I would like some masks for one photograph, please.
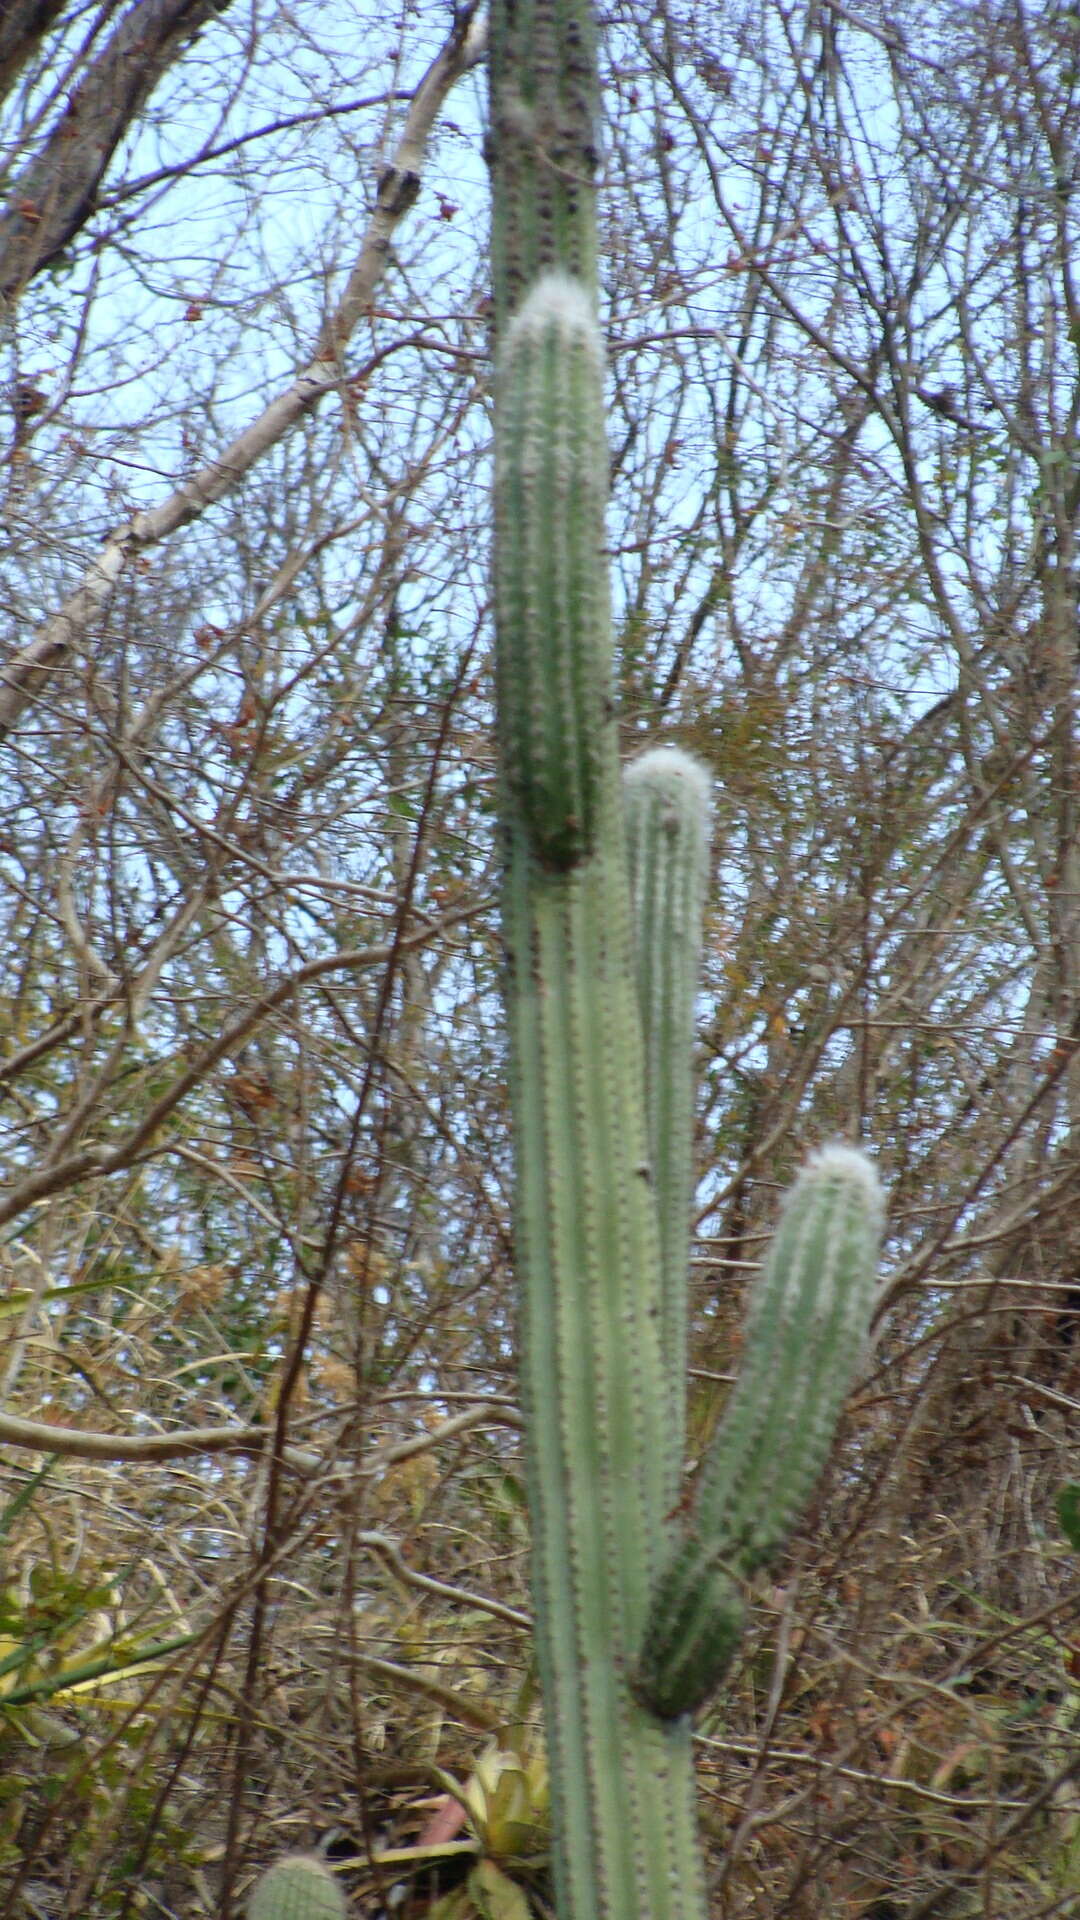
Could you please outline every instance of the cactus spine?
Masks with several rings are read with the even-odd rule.
[[[247,1908],[248,1920],[345,1920],[346,1904],[341,1889],[321,1860],[313,1855],[297,1855],[282,1858],[263,1873],[250,1895]]]
[[[708,820],[708,782],[692,761],[671,752],[647,755],[629,775],[624,808],[610,700],[611,640],[602,529],[606,470],[595,283],[596,64],[591,0],[491,0],[492,261],[497,353],[494,588],[511,1093],[515,1136],[515,1244],[537,1639],[550,1763],[556,1897],[560,1920],[705,1920],[706,1900],[695,1829],[688,1710],[708,1694],[731,1658],[742,1624],[741,1582],[780,1545],[823,1462],[866,1325],[881,1206],[867,1163],[844,1149],[824,1155],[794,1191],[761,1294],[744,1374],[701,1484],[693,1526],[671,1538],[682,1445],[691,1116],[691,1046]]]

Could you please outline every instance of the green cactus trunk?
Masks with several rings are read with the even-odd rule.
[[[660,1326],[661,1256],[647,1141],[643,1060],[617,747],[611,713],[611,644],[602,550],[605,484],[599,345],[591,298],[581,285],[545,274],[506,329],[498,364],[495,593],[499,633],[499,699],[508,859],[504,906],[510,961],[510,1013],[517,1172],[515,1245],[520,1272],[522,1393],[527,1431],[539,1660],[546,1704],[560,1912],[569,1915],[700,1919],[704,1909],[695,1838],[688,1734],[643,1710],[628,1686],[662,1542],[662,1520],[676,1496],[680,1440],[665,1404]],[[563,580],[551,584],[552,557],[567,556]]]
[[[601,109],[595,20],[591,0],[492,0],[489,37],[490,117],[488,156],[492,171],[492,289],[497,333],[546,269],[566,273],[595,296],[597,269],[595,189]]]

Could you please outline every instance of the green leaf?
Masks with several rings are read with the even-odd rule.
[[[0,1545],[4,1540],[16,1521],[29,1505],[35,1492],[47,1479],[56,1463],[57,1456],[51,1454],[8,1503],[0,1514]],[[12,1603],[8,1595],[0,1592],[0,1626],[4,1625],[8,1609]]]
[[[468,1884],[476,1912],[484,1920],[529,1920],[530,1910],[524,1891],[490,1860],[483,1860],[470,1874]]]
[[[1056,1504],[1058,1519],[1063,1533],[1070,1546],[1076,1551],[1080,1551],[1080,1483],[1066,1483],[1058,1492]]]

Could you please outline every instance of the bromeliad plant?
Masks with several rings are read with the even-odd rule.
[[[521,1391],[526,1422],[537,1640],[549,1745],[557,1902],[563,1920],[704,1920],[705,1898],[694,1816],[689,1715],[720,1682],[739,1639],[745,1582],[781,1548],[824,1462],[869,1326],[881,1223],[881,1197],[870,1163],[849,1147],[828,1148],[808,1165],[790,1197],[754,1306],[741,1374],[686,1518],[678,1518],[686,1365],[685,1337],[692,1100],[691,1059],[709,817],[709,780],[683,753],[659,749],[640,758],[621,782],[612,692],[612,654],[604,532],[608,466],[603,407],[603,352],[596,316],[595,168],[599,106],[593,20],[589,0],[494,0],[491,24],[491,136],[496,363],[494,593],[516,1189],[515,1247],[520,1287]]]

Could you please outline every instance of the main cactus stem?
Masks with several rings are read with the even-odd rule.
[[[864,1341],[871,1307],[881,1211],[875,1175],[852,1149],[828,1149],[795,1186],[754,1310],[744,1369],[700,1481],[689,1523],[677,1522],[686,1366],[686,1275],[691,1175],[693,1006],[697,985],[710,792],[705,773],[677,750],[652,751],[634,765],[622,790],[615,729],[604,520],[608,463],[603,418],[603,355],[596,317],[594,169],[598,100],[593,21],[588,0],[493,0],[491,17],[493,261],[496,330],[494,591],[512,1102],[516,1158],[515,1239],[537,1637],[550,1762],[557,1906],[563,1920],[706,1920],[703,1870],[696,1838],[689,1716],[721,1680],[739,1639],[746,1581],[781,1548],[824,1461]]]
[[[661,1349],[661,1253],[647,1141],[643,1049],[618,760],[610,698],[611,648],[602,545],[605,486],[599,341],[588,290],[560,275],[543,275],[507,327],[498,366],[496,445],[496,605],[503,800],[508,848],[504,909],[509,952],[522,1390],[527,1429],[538,1652],[546,1706],[559,1910],[563,1916],[702,1920],[704,1901],[696,1848],[688,1732],[644,1709],[629,1686],[663,1542],[662,1520],[677,1498],[679,1435],[671,1430]],[[567,577],[552,581],[553,562],[572,553]]]

